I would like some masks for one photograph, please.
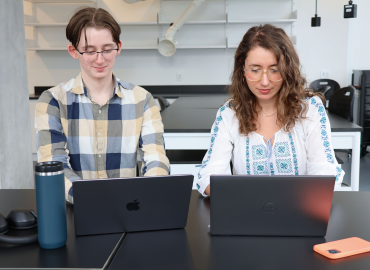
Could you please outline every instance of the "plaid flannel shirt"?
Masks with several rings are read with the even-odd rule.
[[[115,85],[112,97],[102,106],[93,101],[83,84],[81,74],[68,82],[60,84],[42,93],[36,106],[36,115],[35,120],[38,161],[62,161],[64,165],[66,199],[73,204],[73,197],[72,182],[79,179],[115,178],[136,176],[136,170],[137,150],[143,163],[142,172],[143,176],[162,175],[169,175],[169,161],[165,154],[163,135],[163,126],[159,110],[152,95],[143,88],[121,81],[113,76]]]

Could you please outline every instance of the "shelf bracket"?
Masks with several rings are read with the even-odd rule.
[[[292,12],[296,11],[297,10],[296,5],[296,0],[292,0]]]

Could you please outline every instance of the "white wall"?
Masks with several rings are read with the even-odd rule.
[[[330,78],[336,80],[342,87],[346,86],[348,35],[348,28],[349,20],[343,18],[343,11],[344,5],[349,3],[345,0],[324,0],[318,1],[318,16],[321,17],[321,27],[311,27],[311,19],[315,14],[315,1],[303,0],[297,0],[298,19],[296,32],[298,40],[297,50],[299,54],[304,73],[305,73],[309,82],[320,78],[320,70],[325,69],[330,71]]]
[[[352,67],[369,69],[362,59],[370,59],[370,53],[366,46],[370,38],[365,35],[369,25],[369,18],[364,18],[370,11],[370,0],[358,0],[354,2],[359,5],[358,18],[349,20],[343,18],[343,6],[349,2],[345,0],[319,0],[318,13],[322,21],[322,27],[311,27],[311,18],[315,13],[315,0],[295,0],[298,12],[298,19],[296,23],[297,49],[301,60],[303,71],[306,75],[309,82],[319,78],[321,69],[330,70],[330,78],[337,80],[342,87],[348,84],[349,71]],[[155,50],[126,50],[118,57],[114,71],[118,78],[140,85],[203,84],[227,84],[233,67],[233,56],[236,49],[179,49],[173,57],[167,58],[162,56]],[[55,85],[76,76],[79,72],[78,62],[69,57],[67,51],[27,51],[29,85],[29,90],[32,94],[34,85]],[[139,19],[152,18],[159,8],[159,0],[148,0],[147,4]],[[123,0],[98,0],[98,6],[103,6],[109,9],[112,2],[119,3]],[[365,42],[356,42],[352,45],[348,43],[348,35],[360,38]],[[176,72],[181,72],[184,79],[180,82],[176,80]],[[348,56],[348,51],[353,45],[352,56]],[[267,5],[266,12],[274,12]],[[144,5],[144,2],[133,5]],[[111,13],[117,13],[116,9]],[[266,0],[257,1],[261,3]]]
[[[349,49],[348,54],[349,61],[348,62],[348,70],[370,70],[370,12],[370,0],[357,0],[353,2],[358,5],[357,18],[350,21],[349,29],[350,29]]]
[[[229,76],[233,66],[233,57],[235,49],[196,49],[192,50],[177,50],[176,54],[172,57],[168,58],[161,56],[157,50],[123,50],[116,60],[115,66],[113,71],[118,78],[139,85],[170,85],[185,84],[189,85],[220,84],[227,84],[229,80]],[[67,51],[48,51],[36,52],[32,51],[27,53],[29,76],[30,93],[33,93],[33,86],[51,85],[55,85],[61,82],[67,81],[80,73],[79,62],[70,57]],[[176,72],[181,72],[183,77],[182,81],[176,81]]]

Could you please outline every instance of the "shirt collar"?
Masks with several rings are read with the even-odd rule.
[[[71,92],[75,94],[84,94],[84,89],[82,80],[81,76],[81,72],[75,79],[74,83],[73,84],[73,88],[72,86]]]
[[[81,95],[83,94],[87,97],[88,97],[88,93],[86,89],[83,84],[82,78],[80,73],[75,79],[71,92],[75,94]],[[114,87],[113,93],[112,97],[116,94],[118,97],[123,98],[123,95],[120,88],[117,80],[114,74],[113,73]]]
[[[113,96],[116,94],[118,97],[123,98],[123,95],[121,91],[120,86],[117,79],[116,78],[114,74],[113,73],[114,85],[115,83],[114,87]]]

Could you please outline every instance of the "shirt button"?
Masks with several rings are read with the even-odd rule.
[[[99,113],[101,113],[101,110],[99,110]]]
[[[99,153],[99,158],[101,158],[101,155]]]
[[[97,134],[100,136],[100,133]]]

